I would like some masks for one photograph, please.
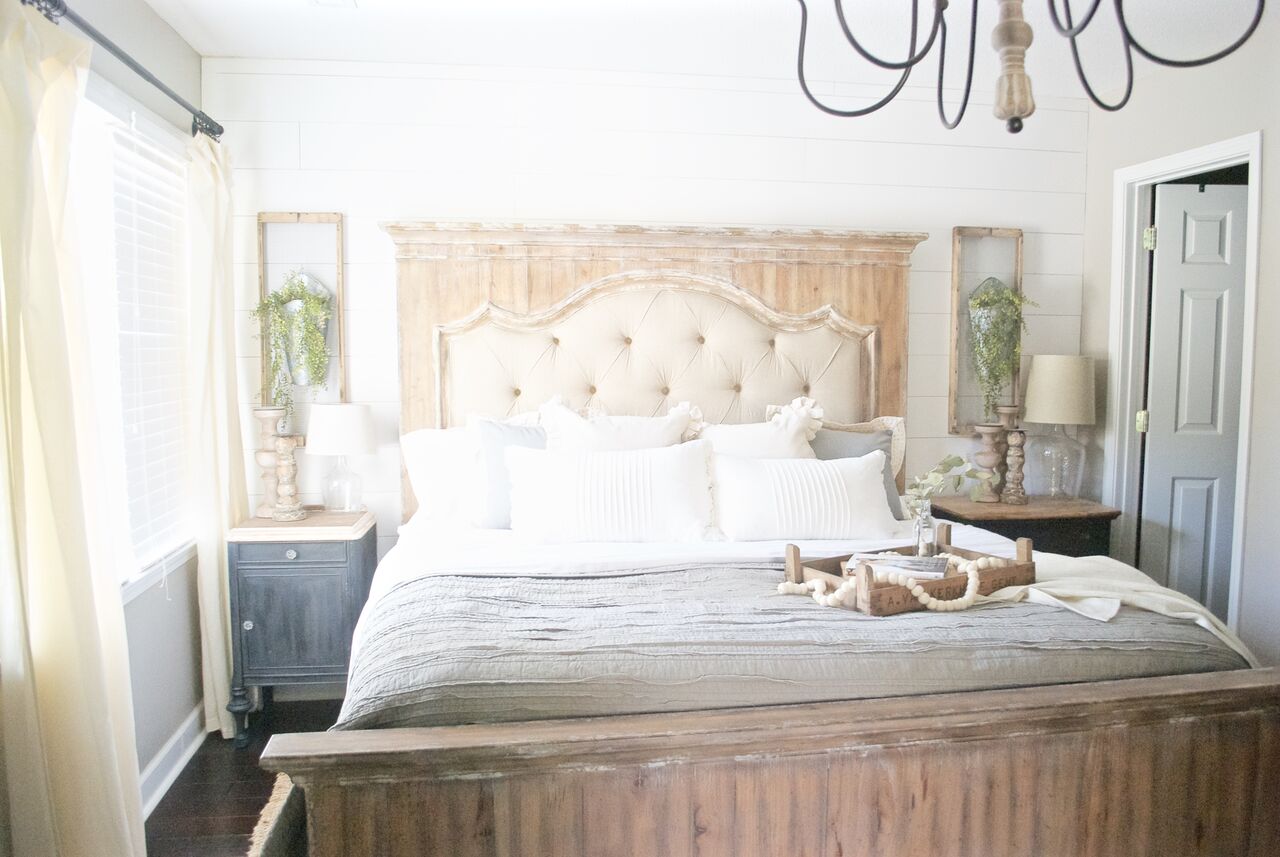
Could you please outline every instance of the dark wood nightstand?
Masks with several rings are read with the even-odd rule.
[[[236,746],[248,745],[247,716],[251,705],[246,689],[256,686],[264,688],[264,706],[274,685],[345,682],[354,628],[369,592],[376,563],[376,528],[372,514],[316,511],[302,521],[285,523],[256,518],[241,523],[228,534],[233,672],[229,709],[237,720]]]
[[[966,496],[937,496],[931,501],[935,518],[978,526],[1009,538],[1028,537],[1036,550],[1073,556],[1108,555],[1111,521],[1120,515],[1120,510],[1087,500],[1070,498],[1029,497],[1026,505],[974,502]]]

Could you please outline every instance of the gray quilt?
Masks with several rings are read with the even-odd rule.
[[[776,595],[780,566],[699,566],[615,576],[555,578],[437,575],[404,582],[380,599],[363,619],[338,729],[441,725],[855,699],[1236,669],[1247,665],[1232,649],[1193,623],[1126,607],[1109,623],[1064,610],[1029,604],[989,604],[958,613],[915,612],[894,617],[869,617],[853,611],[821,607],[808,597]]]

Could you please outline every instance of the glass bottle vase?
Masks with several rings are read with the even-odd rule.
[[[917,557],[930,557],[936,555],[936,526],[932,513],[931,502],[927,500],[922,500],[917,508],[914,520],[914,536]]]

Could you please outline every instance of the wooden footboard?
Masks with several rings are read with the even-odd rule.
[[[982,857],[1280,855],[1280,668],[1049,687],[723,711],[454,727],[276,735],[262,756],[263,767],[287,773],[305,790],[311,857],[472,857],[629,857],[853,855],[978,855]]]

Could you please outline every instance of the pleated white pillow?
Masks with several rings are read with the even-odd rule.
[[[696,441],[660,448],[618,451],[540,450],[510,446],[505,452],[511,487],[511,529],[518,534],[541,542],[670,542],[703,540],[712,518],[707,443]]]
[[[877,450],[858,458],[830,460],[804,459],[752,459],[721,455],[713,456],[714,495],[719,528],[730,541],[881,538],[893,536],[898,525],[890,511],[883,488],[884,452]]]

